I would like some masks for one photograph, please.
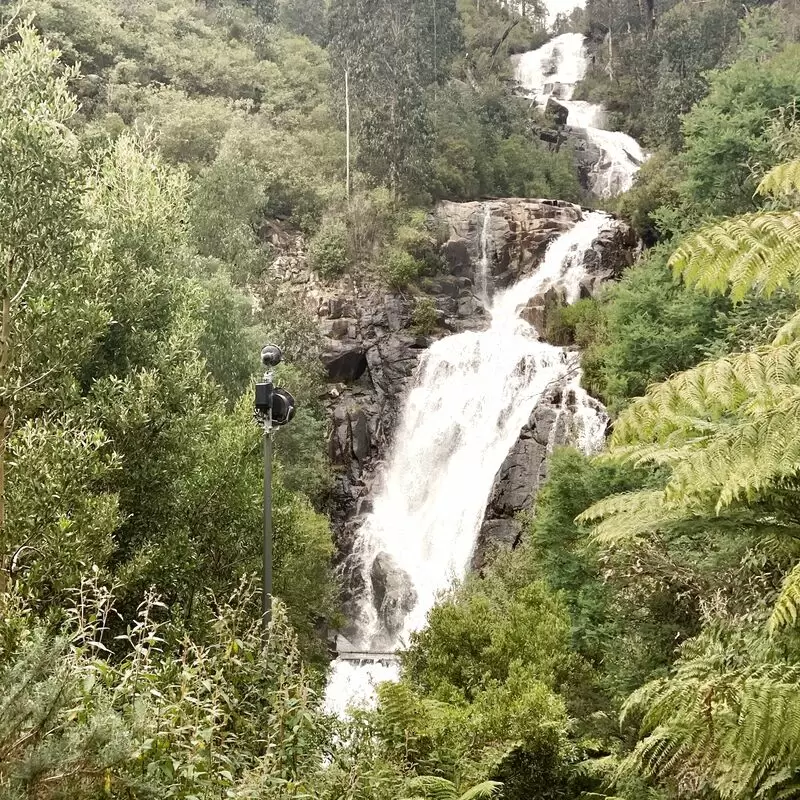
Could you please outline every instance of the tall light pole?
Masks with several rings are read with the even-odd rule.
[[[295,415],[295,401],[291,394],[282,388],[273,387],[273,369],[282,361],[281,349],[274,345],[265,345],[261,351],[261,359],[263,366],[267,368],[262,381],[255,384],[255,414],[257,422],[263,427],[263,469],[264,473],[263,504],[262,577],[262,626],[266,637],[271,617],[273,557],[272,550],[272,439],[275,428],[287,424]]]

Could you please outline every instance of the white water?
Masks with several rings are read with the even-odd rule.
[[[629,189],[636,173],[646,157],[638,143],[625,133],[605,130],[605,114],[602,106],[572,99],[576,84],[584,77],[587,69],[587,57],[585,51],[585,38],[582,34],[568,33],[553,38],[541,48],[514,57],[516,79],[529,97],[543,107],[549,98],[555,99],[568,110],[567,123],[574,127],[585,129],[589,140],[601,150],[602,156],[592,171],[590,183],[591,192],[600,197],[611,197]]]
[[[422,355],[405,405],[383,487],[375,498],[372,512],[357,535],[354,554],[360,561],[365,588],[356,625],[358,632],[350,643],[358,650],[388,652],[404,647],[410,633],[421,628],[438,595],[466,573],[497,472],[543,393],[570,375],[561,410],[572,402],[573,439],[589,452],[600,448],[607,419],[602,408],[578,386],[579,376],[574,358],[563,349],[540,341],[536,329],[519,317],[519,310],[533,297],[554,285],[563,289],[569,303],[579,299],[584,254],[604,227],[615,224],[605,215],[596,211],[552,242],[535,274],[493,297],[489,330],[452,335],[438,341]],[[375,681],[396,678],[397,665],[350,661],[335,662],[326,693],[326,709],[342,714],[349,704],[370,702]],[[407,609],[395,607],[390,615],[380,615],[373,602],[371,570],[377,554],[387,553],[412,585],[417,600]],[[480,274],[488,275],[488,206],[482,221]]]
[[[488,284],[490,268],[490,261],[491,255],[489,251],[490,245],[491,213],[491,207],[488,203],[484,209],[484,216],[481,227],[480,246],[479,273],[479,279],[481,295],[484,303],[488,303],[489,298],[488,293]]]

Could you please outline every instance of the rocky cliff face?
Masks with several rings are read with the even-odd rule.
[[[412,318],[415,300],[410,293],[393,292],[346,283],[328,287],[311,277],[301,288],[317,313],[324,344],[322,359],[329,381],[328,400],[330,419],[329,453],[337,478],[329,501],[340,564],[347,584],[356,589],[359,578],[348,569],[353,537],[364,514],[369,512],[373,488],[380,482],[407,388],[421,352],[437,339],[452,332],[483,329],[489,323],[485,307],[492,294],[534,271],[549,243],[581,219],[582,208],[562,201],[509,199],[480,203],[441,203],[437,214],[450,235],[441,249],[447,269],[425,286],[435,305],[439,324],[435,333],[426,336],[414,330]],[[548,448],[568,438],[570,400],[563,387],[557,387],[535,411],[498,475],[476,557],[476,565],[482,564],[495,543],[513,546],[519,536],[519,526],[512,517],[528,507],[532,495],[545,473]],[[588,296],[603,281],[616,276],[634,258],[635,236],[623,224],[594,243],[582,291]]]
[[[599,420],[607,419],[602,404],[579,393],[567,382],[552,388],[537,405],[497,474],[473,557],[472,567],[480,571],[498,550],[514,548],[521,540],[523,527],[518,514],[532,511],[537,491],[547,476],[548,459],[554,447],[578,444],[582,414],[586,403],[592,404]]]

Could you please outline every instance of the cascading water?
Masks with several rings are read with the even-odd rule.
[[[488,303],[488,286],[490,266],[490,255],[489,251],[490,243],[491,215],[491,207],[488,203],[483,210],[483,219],[481,228],[480,243],[479,274],[481,297],[484,303]]]
[[[516,79],[527,95],[540,105],[545,105],[551,97],[568,110],[567,123],[574,127],[584,129],[589,140],[597,147],[601,155],[590,174],[591,191],[599,197],[611,197],[630,188],[634,176],[646,157],[638,143],[631,137],[621,132],[604,130],[605,116],[602,106],[571,99],[576,85],[584,76],[587,68],[584,36],[576,33],[568,33],[555,37],[540,48],[514,57]]]
[[[554,286],[561,289],[570,304],[579,298],[584,256],[603,228],[615,224],[604,214],[595,211],[552,242],[535,273],[495,296],[490,308],[491,324],[487,331],[449,336],[436,342],[421,358],[404,409],[383,487],[375,497],[373,510],[359,530],[352,557],[357,559],[365,587],[350,644],[355,651],[388,653],[404,646],[410,633],[421,628],[438,595],[467,570],[497,472],[538,401],[549,388],[565,382],[577,407],[575,439],[589,451],[599,449],[606,421],[604,410],[579,387],[577,363],[566,350],[541,341],[535,328],[519,317],[519,311],[531,298]],[[394,678],[397,666],[387,661],[341,660],[335,662],[326,695],[326,706],[331,712],[343,713],[349,704],[368,702],[375,682]],[[483,234],[489,224],[487,207],[481,225],[481,260],[490,258]]]

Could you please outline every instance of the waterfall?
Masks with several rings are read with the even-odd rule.
[[[490,245],[491,219],[491,205],[487,203],[483,208],[483,220],[481,228],[480,243],[479,266],[479,285],[482,299],[486,305],[489,299],[488,285],[490,270],[490,256],[489,249]]]
[[[358,532],[352,557],[357,560],[364,587],[348,648],[356,652],[389,653],[405,646],[411,633],[422,627],[439,594],[467,572],[496,474],[538,401],[548,389],[563,384],[576,406],[574,439],[589,451],[599,448],[607,419],[601,406],[580,389],[575,354],[540,340],[536,329],[521,318],[519,311],[533,297],[553,286],[561,289],[569,303],[579,299],[585,253],[604,228],[614,224],[607,215],[595,211],[553,241],[535,273],[494,296],[490,309],[491,323],[488,330],[448,336],[436,342],[422,355],[406,400],[383,486],[374,498],[373,509]],[[354,656],[335,662],[326,695],[326,708],[341,714],[349,703],[369,701],[374,682],[395,677],[397,667],[388,660],[378,662]],[[488,207],[483,219],[480,260],[488,259]]]
[[[612,197],[630,188],[636,173],[646,157],[638,143],[631,137],[621,132],[605,130],[605,114],[602,106],[572,99],[576,84],[584,77],[587,67],[584,35],[569,32],[553,38],[541,48],[514,57],[516,79],[528,97],[543,106],[551,97],[567,110],[567,123],[574,127],[584,129],[590,142],[596,146],[601,154],[590,174],[590,190],[599,197]]]

